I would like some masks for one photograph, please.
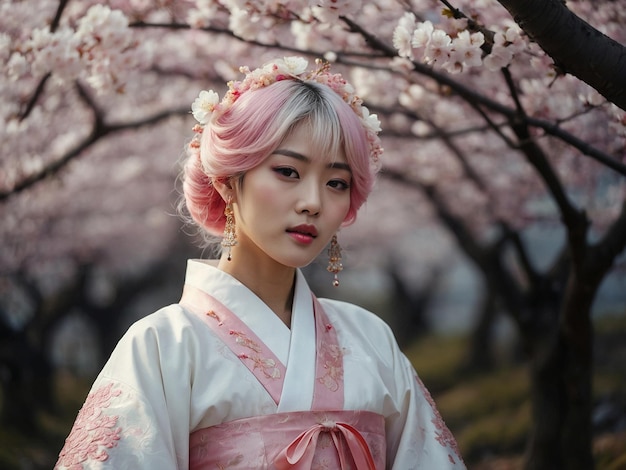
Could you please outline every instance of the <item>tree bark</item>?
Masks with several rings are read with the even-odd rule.
[[[626,111],[626,47],[603,34],[570,11],[562,0],[498,0],[509,12],[520,27],[554,60],[555,64],[562,72],[571,74],[593,87],[608,100]]]
[[[593,329],[590,317],[591,307],[598,285],[580,277],[573,271],[566,287],[558,323],[550,325],[536,324],[534,337],[526,339],[534,345],[531,357],[531,399],[533,415],[531,437],[527,447],[525,470],[593,470],[591,414],[592,408],[592,357]],[[572,317],[576,317],[578,321],[571,321]]]
[[[593,327],[591,319],[591,307],[599,286],[597,280],[581,279],[575,272],[567,287],[561,320],[559,336],[563,338],[564,345],[565,363],[562,371],[565,400],[568,406],[564,413],[562,445],[561,449],[563,461],[566,469],[593,469],[592,435],[591,416],[592,411],[593,351]],[[569,451],[573,448],[586,450],[579,453]]]
[[[530,383],[530,395],[532,407],[532,416],[531,429],[525,457],[524,470],[560,470],[564,468],[560,457],[562,417],[566,404],[559,372],[564,361],[562,353],[563,348],[561,338],[544,333],[541,341],[534,341],[536,348],[535,352],[531,354]],[[588,447],[587,443],[584,448]]]

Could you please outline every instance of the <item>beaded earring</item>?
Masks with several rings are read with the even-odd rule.
[[[333,284],[334,288],[339,286],[338,273],[343,270],[343,266],[341,262],[341,247],[337,240],[337,236],[333,234],[328,251],[329,259],[329,264],[326,270],[334,274]]]
[[[232,260],[231,253],[232,247],[237,245],[237,239],[235,229],[235,224],[234,213],[232,205],[232,199],[230,196],[225,207],[224,212],[226,219],[224,230],[223,238],[220,245],[224,248],[228,248],[228,261]]]

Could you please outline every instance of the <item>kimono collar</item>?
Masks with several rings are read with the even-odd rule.
[[[256,294],[234,277],[217,268],[217,260],[196,260],[188,260],[185,283],[204,291],[218,300],[225,305],[252,329],[257,336],[274,351],[276,355],[284,364],[288,363],[291,335],[291,331],[278,317]],[[299,268],[296,272],[296,283],[292,311],[292,329],[298,324],[300,319],[313,318],[313,307],[310,288]]]

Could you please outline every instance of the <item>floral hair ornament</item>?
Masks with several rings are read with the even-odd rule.
[[[192,104],[191,108],[194,118],[199,122],[192,129],[197,133],[189,145],[194,149],[198,149],[200,145],[200,136],[204,127],[226,112],[241,95],[247,91],[266,87],[278,81],[289,80],[314,81],[329,87],[345,101],[359,118],[366,133],[370,149],[370,162],[377,170],[380,166],[379,159],[383,151],[378,134],[381,130],[380,123],[376,114],[370,114],[368,108],[364,106],[361,98],[355,94],[354,88],[338,73],[330,73],[330,63],[319,59],[315,61],[317,68],[313,70],[307,71],[308,61],[301,57],[294,56],[276,60],[252,71],[247,66],[243,66],[238,70],[245,75],[244,80],[228,82],[228,90],[221,101],[218,94],[212,90],[203,90]]]

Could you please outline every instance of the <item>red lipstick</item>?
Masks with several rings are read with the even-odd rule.
[[[316,227],[312,225],[306,224],[302,224],[297,226],[287,229],[287,233],[294,239],[299,242],[307,244],[311,243],[318,234]]]

